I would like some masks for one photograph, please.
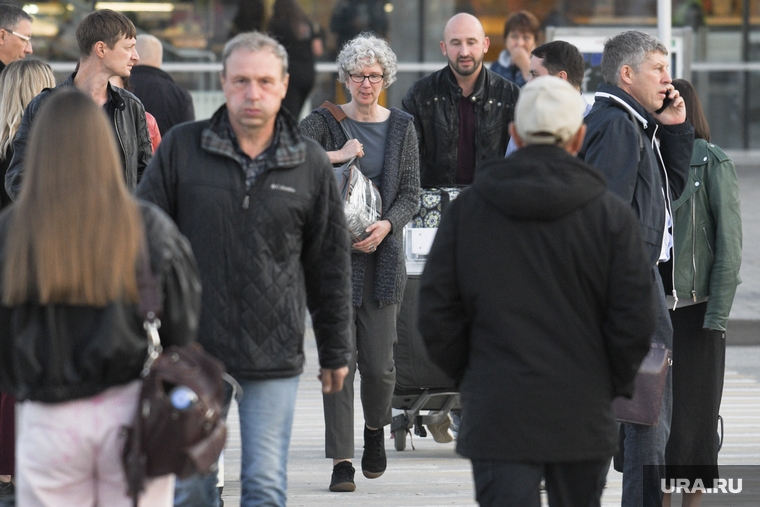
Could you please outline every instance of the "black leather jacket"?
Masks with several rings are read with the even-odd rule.
[[[12,393],[18,398],[53,403],[93,396],[111,387],[138,379],[147,354],[147,339],[137,305],[116,302],[103,307],[58,304],[44,305],[32,301],[10,308],[0,305],[0,389]],[[180,345],[194,341],[198,325],[200,309],[200,278],[188,241],[180,234],[175,224],[154,205],[142,202],[141,209],[152,270],[163,293],[163,310],[160,333],[163,346]],[[4,265],[6,236],[10,217],[14,209],[13,205],[0,216],[0,266]],[[2,282],[2,270],[0,270],[0,287]]]
[[[145,110],[139,99],[127,90],[113,87],[109,83],[108,91],[116,107],[112,120],[116,134],[127,185],[130,190],[134,191],[152,155],[152,149],[145,117]],[[5,187],[9,196],[15,200],[21,185],[24,157],[28,138],[34,118],[44,100],[56,89],[63,87],[74,87],[75,72],[54,89],[45,89],[32,100],[27,107],[18,130],[13,141],[14,154],[5,177]]]
[[[420,181],[422,187],[451,186],[455,184],[457,165],[457,151],[459,132],[458,101],[463,94],[450,67],[446,67],[415,82],[408,91],[402,102],[402,108],[413,115],[420,148]],[[515,106],[519,93],[519,87],[495,73],[483,67],[471,96],[475,103],[476,125],[475,154],[477,166],[486,159],[504,156],[509,139],[508,126],[513,119]]]

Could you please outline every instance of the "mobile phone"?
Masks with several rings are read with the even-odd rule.
[[[664,99],[662,107],[656,110],[654,114],[660,114],[665,111],[669,105],[673,102],[673,98],[670,96],[670,92],[668,92],[668,94]]]

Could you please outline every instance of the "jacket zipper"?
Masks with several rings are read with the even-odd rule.
[[[674,300],[673,310],[676,310],[678,299],[675,282],[675,268],[676,264],[675,247],[675,218],[672,209],[672,204],[669,186],[669,181],[665,164],[660,151],[656,136],[656,135],[660,125],[655,124],[654,132],[652,138],[651,144],[654,152],[655,150],[662,168],[662,173],[664,177],[664,183],[667,210],[665,211],[670,214],[671,220],[671,237],[672,241],[671,254],[672,265],[673,269],[671,271],[672,293]]]
[[[242,205],[242,209],[246,210],[249,208],[250,196],[248,195],[247,194],[244,198]]]
[[[122,152],[124,162],[124,166],[125,174],[126,176],[127,159],[127,155],[124,146],[122,138],[120,134],[117,119],[117,111],[115,108],[114,112],[114,116],[113,121],[114,125],[114,129],[116,132]]]
[[[697,302],[696,287],[696,272],[697,268],[696,265],[696,225],[695,202],[696,200],[694,194],[691,198],[692,232],[692,265],[693,271],[692,290],[691,292],[692,298],[695,303]]]

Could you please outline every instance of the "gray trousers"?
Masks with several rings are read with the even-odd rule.
[[[323,401],[325,424],[325,450],[327,458],[340,459],[353,459],[355,450],[354,445],[354,377],[357,365],[361,376],[360,396],[366,425],[377,429],[391,423],[391,404],[396,378],[396,372],[394,364],[394,349],[397,341],[396,322],[400,305],[394,304],[380,307],[374,296],[375,253],[368,256],[363,287],[362,306],[353,308],[351,331],[353,356],[349,364],[349,372],[344,381],[344,387],[341,392],[329,395],[323,395]]]

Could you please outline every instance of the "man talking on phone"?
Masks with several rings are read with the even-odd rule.
[[[671,204],[684,189],[688,175],[695,130],[687,121],[684,101],[671,83],[667,48],[653,36],[636,30],[624,32],[606,41],[601,64],[603,82],[596,93],[594,106],[586,117],[587,135],[578,156],[602,172],[607,179],[608,187],[632,206],[637,214],[657,299],[657,327],[651,338],[652,343],[660,343],[672,350],[672,327],[657,264],[670,258],[673,244]],[[615,459],[615,468],[623,473],[622,507],[661,506],[663,501],[658,475],[664,472],[666,442],[669,436],[672,404],[670,372],[667,378],[658,425],[650,426],[623,423],[620,428],[621,452]]]

